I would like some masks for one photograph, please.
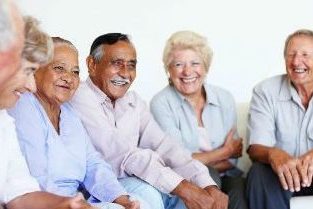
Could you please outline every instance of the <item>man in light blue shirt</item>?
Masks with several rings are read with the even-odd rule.
[[[253,165],[249,172],[247,183],[247,193],[249,200],[250,209],[289,209],[289,201],[292,196],[305,195],[312,195],[313,157],[313,123],[312,119],[313,115],[312,99],[313,91],[313,31],[307,30],[298,30],[290,35],[286,40],[284,54],[287,74],[273,77],[266,80],[257,85],[254,89],[250,107],[248,128],[249,146],[248,152],[250,156],[254,161]]]

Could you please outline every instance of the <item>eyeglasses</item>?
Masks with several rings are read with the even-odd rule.
[[[178,70],[182,70],[187,67],[194,69],[196,69],[202,66],[202,62],[198,61],[183,62],[177,61],[175,63],[175,61],[171,63],[170,66],[170,67],[175,69]]]
[[[136,66],[137,62],[138,61],[134,60],[127,61],[123,59],[114,59],[110,61],[110,64],[116,69],[120,70],[124,68],[126,68],[128,70],[136,70]]]

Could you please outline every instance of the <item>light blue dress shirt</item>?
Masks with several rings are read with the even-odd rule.
[[[254,89],[250,106],[248,128],[249,145],[256,144],[260,144],[266,146],[279,148],[287,152],[292,156],[297,157],[309,151],[313,148],[313,99],[310,99],[309,104],[307,109],[303,106],[299,95],[286,74],[275,76],[259,83]]]
[[[77,194],[78,187],[82,184],[92,196],[90,202],[111,202],[119,196],[127,194],[124,189],[117,180],[115,175],[112,170],[110,165],[106,163],[92,145],[88,136],[79,118],[78,118],[69,104],[65,103],[61,105],[60,122],[59,121],[60,134],[57,133],[41,104],[33,94],[27,93],[22,95],[16,106],[8,112],[10,115],[15,118],[16,122],[17,132],[21,149],[27,161],[31,173],[38,181],[43,190],[60,195],[67,196],[73,196]]]
[[[172,86],[169,85],[151,99],[150,108],[152,113],[162,129],[178,140],[181,143],[192,152],[199,152],[200,150],[198,124],[196,115],[190,103]],[[209,136],[209,141],[213,149],[223,146],[228,133],[233,127],[236,131],[234,137],[238,137],[236,126],[237,122],[236,112],[234,99],[230,93],[216,86],[205,84],[204,87],[207,99],[203,110],[202,117],[203,124]],[[226,172],[227,175],[232,176],[236,176],[241,174],[241,172],[237,167]],[[238,164],[236,159],[230,159],[230,162],[234,165]]]

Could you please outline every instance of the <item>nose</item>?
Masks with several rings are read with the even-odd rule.
[[[74,76],[73,72],[67,71],[65,71],[61,76],[61,80],[63,80],[67,82],[67,83],[71,83],[73,80],[73,76]]]
[[[123,67],[121,67],[118,73],[119,75],[120,76],[124,78],[128,78],[129,76],[129,71],[126,65],[123,65]]]
[[[295,54],[292,59],[292,64],[295,66],[299,65],[302,61],[302,56],[299,54]]]
[[[25,84],[25,89],[26,87],[27,91],[34,93],[35,93],[37,89],[36,87],[35,78],[34,80],[34,76],[33,74],[29,76]]]
[[[187,76],[191,74],[192,70],[191,66],[187,64],[185,64],[183,68],[183,75],[187,75]]]

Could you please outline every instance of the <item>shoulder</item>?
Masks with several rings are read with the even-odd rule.
[[[282,86],[283,82],[285,82],[287,78],[287,75],[285,74],[281,75],[279,75],[268,78],[258,83],[254,88],[254,92],[257,93],[261,93],[274,95],[278,95]]]
[[[180,102],[179,101],[179,96],[174,87],[168,85],[160,91],[152,98],[150,103],[151,107],[158,105],[157,106],[168,104],[169,105],[173,105]]]
[[[233,95],[227,90],[221,87],[210,84],[204,84],[204,85],[208,98],[209,101],[211,96],[212,97],[213,97],[219,105],[224,106],[233,106],[235,105],[235,101]]]

